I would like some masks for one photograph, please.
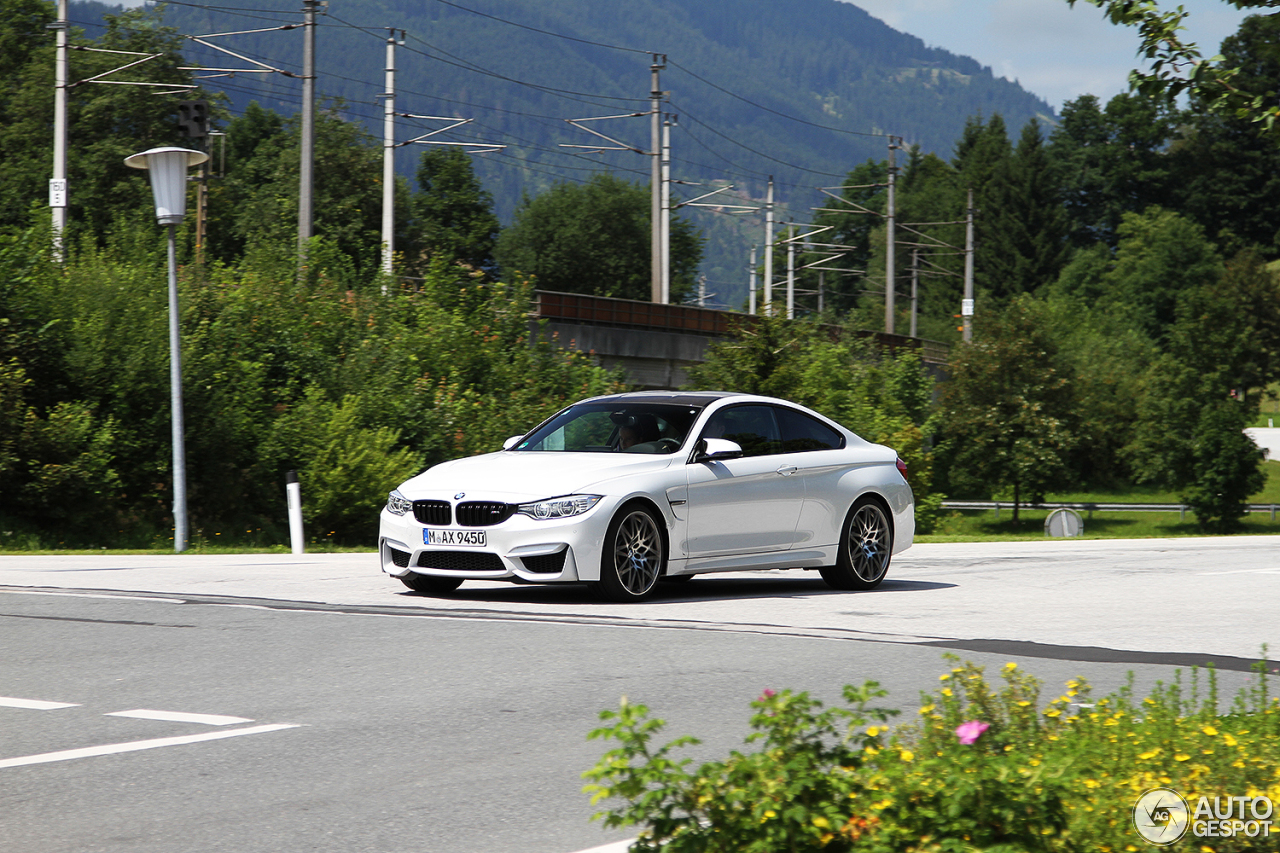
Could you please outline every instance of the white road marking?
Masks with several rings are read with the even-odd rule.
[[[630,847],[637,839],[633,838],[626,840],[607,844],[580,851],[577,853],[627,853]]]
[[[301,727],[301,724],[271,724],[247,728],[215,732],[198,735],[182,736],[89,747],[7,759],[0,759],[0,769],[130,752],[172,746],[182,745],[227,738],[271,732]]]
[[[221,715],[201,714],[173,712],[145,709],[137,709],[125,711],[108,713],[103,715],[150,720],[191,723],[220,726],[253,722],[253,719]]]
[[[64,703],[6,697],[0,697],[0,706],[18,708],[37,710],[51,710],[70,707],[77,707],[78,703]]]

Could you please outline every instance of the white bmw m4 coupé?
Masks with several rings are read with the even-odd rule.
[[[903,464],[893,449],[867,442],[838,424],[803,407],[780,399],[725,392],[638,392],[586,399],[561,411],[527,434],[509,439],[501,451],[440,463],[393,490],[380,517],[380,556],[383,570],[419,593],[444,596],[469,579],[538,583],[588,583],[606,600],[625,602],[645,599],[659,582],[686,580],[698,574],[775,568],[817,570],[830,586],[843,590],[874,589],[885,577],[892,555],[910,547],[914,532],[914,502]]]

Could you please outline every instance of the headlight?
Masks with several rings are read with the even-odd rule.
[[[603,496],[595,495],[571,495],[517,505],[517,512],[538,519],[557,519],[575,516],[587,512],[601,500]]]
[[[413,502],[407,499],[396,490],[389,493],[387,504],[387,510],[395,515],[401,516],[412,510]]]

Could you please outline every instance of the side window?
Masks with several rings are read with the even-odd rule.
[[[841,448],[845,439],[838,432],[827,425],[801,412],[788,408],[776,407],[775,411],[781,430],[781,452],[787,453]]]
[[[780,445],[779,435],[772,407],[761,405],[747,405],[724,409],[713,415],[701,436],[705,438],[722,438],[733,441],[743,448],[744,456],[758,456],[777,453]]]

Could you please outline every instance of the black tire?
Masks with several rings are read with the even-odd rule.
[[[416,592],[427,595],[446,595],[455,591],[463,583],[461,578],[433,576],[412,572],[400,578],[401,582],[410,589]]]
[[[829,586],[842,590],[868,590],[877,587],[885,577],[891,559],[893,534],[891,525],[883,506],[873,499],[865,498],[855,503],[849,512],[842,529],[837,566],[820,568],[821,575]]]
[[[640,601],[650,595],[665,569],[665,545],[662,534],[662,528],[653,511],[641,504],[634,503],[623,507],[612,520],[607,530],[601,562],[601,578],[592,586],[595,593],[604,600],[623,603]]]

